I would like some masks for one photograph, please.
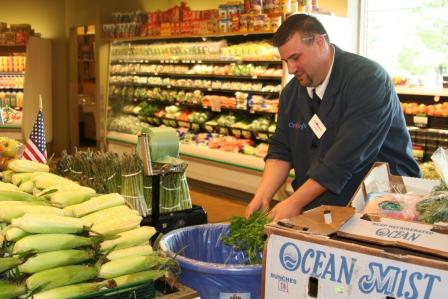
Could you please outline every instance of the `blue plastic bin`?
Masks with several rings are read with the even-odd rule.
[[[167,234],[161,239],[160,248],[170,256],[173,257],[178,253],[176,258],[180,265],[182,271],[178,281],[199,292],[202,299],[226,299],[230,298],[253,299],[261,297],[261,265],[244,265],[245,260],[244,253],[234,251],[233,248],[226,245],[220,240],[220,235],[228,233],[228,224],[208,224],[204,225],[192,226],[175,230]]]

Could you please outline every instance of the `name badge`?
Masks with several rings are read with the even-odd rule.
[[[325,126],[317,115],[318,114],[314,114],[314,115],[310,120],[308,124],[313,132],[319,140],[322,137],[326,130],[326,128]]]

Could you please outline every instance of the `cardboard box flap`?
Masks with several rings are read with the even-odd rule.
[[[308,211],[307,211],[300,215],[280,221],[268,224],[268,227],[309,234],[322,235],[327,236],[337,232],[341,226],[355,214],[354,208],[348,207],[332,206],[324,205]]]
[[[387,218],[379,218],[379,221],[371,221],[363,218],[361,213],[356,213],[353,217],[346,222],[339,230],[336,234],[339,236],[373,243],[386,246],[392,246],[410,249],[422,252],[437,255],[448,259],[448,235],[439,233],[433,231],[433,226],[426,224],[410,222]]]

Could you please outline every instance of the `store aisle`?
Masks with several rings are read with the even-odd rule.
[[[211,223],[224,222],[228,221],[231,217],[236,215],[243,216],[245,208],[250,199],[251,195],[247,194],[243,194],[226,190],[214,188],[211,190],[209,186],[200,185],[190,182],[190,191],[193,203],[194,204],[201,206],[205,209],[208,215],[208,222]]]

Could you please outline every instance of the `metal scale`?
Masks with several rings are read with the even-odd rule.
[[[150,136],[146,133],[141,133],[138,138],[137,150],[143,163],[143,173],[144,177],[151,177],[152,183],[151,215],[144,217],[141,224],[155,227],[158,232],[166,233],[175,229],[187,226],[203,224],[207,224],[207,216],[206,212],[201,206],[193,205],[192,208],[168,213],[160,213],[160,176],[170,173],[184,173],[187,167],[187,163],[183,163],[179,165],[164,164],[153,161],[150,148]]]

